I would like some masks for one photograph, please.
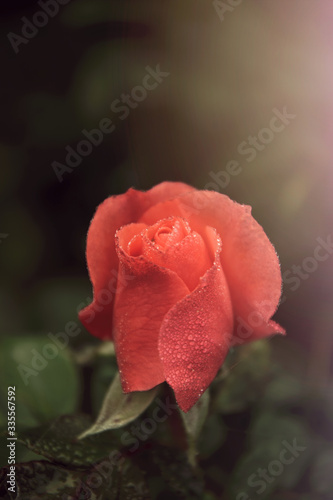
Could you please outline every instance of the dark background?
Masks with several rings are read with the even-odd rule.
[[[283,273],[314,255],[318,236],[325,240],[332,232],[332,191],[333,87],[332,42],[333,8],[329,1],[244,1],[220,20],[212,2],[73,0],[59,9],[27,44],[20,44],[16,55],[7,33],[22,35],[23,15],[30,20],[40,8],[36,2],[2,2],[1,7],[1,89],[0,189],[1,199],[0,224],[0,255],[1,277],[0,294],[1,334],[4,338],[61,331],[68,320],[77,320],[77,309],[91,294],[85,261],[85,235],[96,206],[109,195],[125,192],[131,186],[144,190],[163,180],[181,180],[202,189],[212,180],[209,172],[225,170],[228,160],[238,160],[243,171],[220,190],[238,202],[252,205],[254,216],[264,228],[280,256]],[[306,386],[329,395],[332,384],[332,300],[333,256],[329,256],[293,290],[289,281],[284,284],[285,300],[274,318],[287,329],[286,351],[292,349],[303,368],[296,375]],[[65,172],[60,183],[52,166],[53,161],[64,163],[68,144],[74,148],[83,137],[82,130],[96,128],[101,118],[111,118],[117,128],[71,172]],[[110,103],[142,82],[147,64],[154,68],[158,65],[170,74],[123,122],[110,109]],[[297,117],[250,163],[236,151],[239,144],[269,124],[274,108],[284,108]],[[86,333],[79,341],[90,343],[90,336]]]

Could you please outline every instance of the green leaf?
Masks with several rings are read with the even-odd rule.
[[[209,404],[209,393],[207,389],[201,397],[193,407],[186,413],[180,410],[181,417],[182,417],[186,432],[188,436],[191,440],[196,440],[199,436],[207,416]]]
[[[279,414],[269,412],[265,412],[258,415],[258,416],[254,421],[251,428],[249,436],[250,444],[254,447],[256,447],[260,441],[281,443],[282,440],[291,440],[295,438],[302,440],[306,439],[308,435],[308,430],[301,419],[295,416]]]
[[[19,441],[24,444],[32,451],[49,459],[65,465],[84,466],[88,466],[104,457],[108,456],[112,451],[118,447],[118,441],[112,436],[108,435],[106,440],[105,436],[98,436],[90,437],[84,442],[77,439],[78,434],[91,425],[91,420],[89,416],[85,415],[70,415],[63,416],[52,422],[36,428],[18,432],[17,435]]]
[[[118,10],[118,16],[116,16],[116,9],[112,9],[113,4],[104,0],[81,0],[76,2],[71,2],[62,13],[62,20],[65,24],[76,28],[80,28],[97,24],[109,22],[115,19],[120,20],[121,18]]]
[[[78,439],[82,439],[87,436],[99,433],[110,429],[114,429],[122,427],[134,420],[148,407],[156,396],[159,390],[159,386],[156,387],[148,391],[135,392],[124,394],[121,386],[119,372],[114,379],[106,395],[98,417],[95,423],[87,430],[80,435]]]
[[[196,458],[195,458],[197,454],[196,443],[206,419],[208,413],[209,401],[209,392],[207,389],[202,395],[195,405],[186,413],[181,410],[179,410],[183,421],[187,436],[188,440],[188,457],[191,464],[195,466],[196,462]]]
[[[16,402],[16,421],[17,427],[33,426],[54,418],[61,414],[74,412],[77,408],[79,393],[79,378],[77,369],[69,352],[65,349],[60,349],[47,335],[36,337],[16,337],[3,340],[0,345],[0,378],[2,383],[0,390],[0,404],[6,408],[7,386],[15,386]]]

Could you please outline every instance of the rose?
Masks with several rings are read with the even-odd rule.
[[[114,341],[123,392],[146,391],[166,380],[173,389],[179,406],[186,412],[191,408],[213,380],[231,345],[261,338],[274,333],[284,333],[283,329],[270,319],[279,304],[282,282],[278,258],[262,227],[251,217],[251,208],[234,202],[227,196],[211,191],[200,191],[181,183],[163,182],[145,193],[131,189],[124,194],[108,198],[98,208],[89,228],[87,239],[87,263],[94,291],[94,301],[79,313],[81,321],[91,333],[101,338]]]

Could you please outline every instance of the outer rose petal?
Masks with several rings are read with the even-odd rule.
[[[228,283],[236,321],[234,332],[236,340],[251,341],[278,332],[284,334],[284,330],[275,323],[269,321],[276,309],[280,298],[282,281],[278,257],[273,247],[262,228],[251,216],[250,207],[238,204],[225,195],[210,191],[197,191],[186,193],[171,201],[162,202],[148,209],[139,220],[150,225],[152,221],[169,216],[185,217],[193,230],[200,233],[205,226],[212,226],[216,229],[222,240],[223,249],[221,255],[222,266]],[[247,327],[247,333],[243,333]]]
[[[185,284],[174,272],[154,264],[142,256],[137,257],[129,256],[124,250],[124,245],[128,242],[129,236],[142,228],[142,224],[133,224],[124,227],[118,231],[117,236],[118,244],[117,249],[120,261],[119,268],[119,278],[126,279],[126,285],[119,288],[116,295],[113,325],[113,333],[123,392],[141,391],[149,389],[166,380],[158,351],[158,338],[162,321],[167,312],[181,299],[187,295],[189,291]]]
[[[94,297],[93,302],[79,313],[80,320],[91,333],[103,339],[112,339],[111,327],[114,297],[117,285],[118,269],[118,259],[115,248],[115,234],[117,229],[126,224],[137,221],[144,212],[156,203],[177,197],[185,192],[195,190],[191,186],[181,183],[164,182],[146,192],[142,192],[130,189],[124,194],[107,198],[98,208],[92,220],[88,231],[86,256],[90,278],[93,286]]]
[[[212,381],[221,365],[229,349],[233,330],[233,312],[227,283],[220,262],[221,242],[212,228],[208,228],[208,238],[215,247],[215,260],[213,265],[200,280],[198,287],[170,310],[163,321],[160,333],[159,344],[159,350],[165,374],[166,380],[173,389],[178,403],[181,409],[186,412],[193,406]]]

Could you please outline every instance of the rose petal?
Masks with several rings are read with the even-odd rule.
[[[235,330],[237,336],[243,322],[251,322],[250,327],[252,331],[246,339],[250,341],[277,332],[284,333],[284,329],[269,320],[276,310],[280,299],[282,282],[279,261],[273,246],[270,242],[262,228],[252,217],[249,207],[238,204],[225,195],[210,191],[196,191],[189,193],[185,193],[175,200],[162,202],[148,209],[139,220],[150,225],[154,220],[168,216],[174,216],[185,217],[193,230],[199,232],[207,225],[214,227],[221,237],[223,246],[221,257],[222,266],[228,283],[236,319]],[[250,320],[256,313],[261,317],[261,323]]]
[[[204,241],[198,233],[192,231],[183,219],[171,218],[161,220],[156,224],[148,228],[143,238],[142,251],[144,256],[152,262],[160,266],[165,267],[175,272],[185,283],[191,292],[197,286],[200,278],[211,267],[212,263]],[[172,238],[173,232],[168,234],[168,245],[162,250],[160,245],[156,244],[159,241],[152,242],[148,236],[153,234],[152,231],[155,227],[166,225],[167,222],[172,223],[176,226],[179,221],[184,225],[184,229],[181,233],[181,238],[179,242],[178,239]],[[178,227],[177,234],[180,230]]]
[[[215,260],[213,266],[205,273],[196,289],[173,307],[164,318],[161,328],[159,340],[159,347],[160,357],[162,361],[166,380],[174,390],[178,404],[183,411],[187,412],[195,403],[213,380],[229,349],[233,328],[233,311],[227,284],[219,259],[221,247],[221,242],[215,231],[209,227],[207,238],[215,247]]]
[[[86,258],[94,295],[93,302],[79,313],[80,320],[91,333],[103,339],[111,339],[111,326],[113,306],[118,274],[118,259],[115,248],[115,233],[121,226],[137,221],[144,211],[158,202],[174,198],[186,192],[193,190],[191,186],[181,183],[164,182],[146,192],[142,192],[130,189],[124,194],[107,198],[98,208],[91,222],[88,232]]]
[[[124,392],[148,390],[165,380],[164,374],[158,351],[158,339],[161,323],[166,313],[181,299],[190,292],[182,280],[174,272],[156,265],[142,256],[129,256],[125,249],[130,235],[139,230],[142,224],[133,224],[122,228],[118,231],[116,237],[119,260],[119,277],[124,285],[118,288],[115,301],[115,308],[113,322],[114,329],[113,333],[119,369]]]

